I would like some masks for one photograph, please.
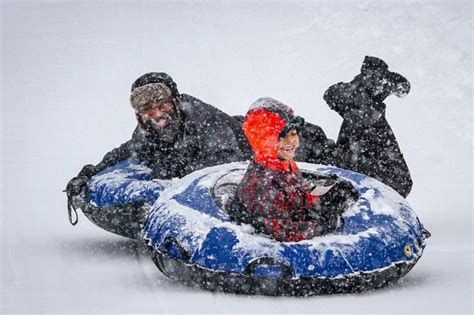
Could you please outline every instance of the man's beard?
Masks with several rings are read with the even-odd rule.
[[[164,148],[172,146],[176,142],[178,138],[180,133],[181,123],[178,114],[171,114],[166,117],[167,124],[166,127],[158,129],[153,123],[151,120],[147,120],[143,125],[143,126],[147,133],[147,137],[154,142],[159,146]]]

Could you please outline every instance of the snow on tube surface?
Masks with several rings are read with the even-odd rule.
[[[138,238],[142,237],[142,232],[148,211],[163,190],[169,185],[169,181],[161,180],[152,180],[151,175],[151,170],[135,159],[129,159],[108,168],[90,179],[88,184],[89,192],[89,200],[82,206],[83,212],[88,219],[98,226],[110,232],[123,236],[131,238]]]
[[[337,232],[298,242],[279,242],[263,235],[253,233],[253,228],[245,224],[239,225],[221,208],[228,196],[233,194],[247,167],[248,163],[232,163],[197,171],[172,184],[159,198],[151,209],[144,231],[145,241],[156,265],[165,275],[187,284],[213,290],[249,294],[282,295],[303,295],[354,292],[381,287],[393,282],[409,272],[421,256],[425,245],[422,225],[406,200],[391,188],[365,175],[333,167],[303,163],[298,163],[303,174],[325,176],[336,174],[340,179],[349,181],[359,193],[359,199],[344,212],[345,223]]]

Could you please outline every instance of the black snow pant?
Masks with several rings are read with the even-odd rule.
[[[369,126],[352,122],[348,120],[344,120],[342,124],[337,142],[337,151],[340,155],[338,159],[338,166],[347,169],[361,173],[377,179],[395,189],[401,196],[406,197],[409,193],[412,186],[412,182],[408,167],[400,149],[394,134],[386,118],[382,117]]]
[[[336,143],[327,138],[320,127],[306,123],[302,133],[301,150],[295,159],[298,161],[321,164],[332,165],[360,173],[376,179],[391,187],[404,197],[408,195],[412,186],[412,182],[409,170],[392,129],[385,117],[383,116],[369,123],[345,119],[342,123]]]
[[[386,105],[382,101],[370,96],[370,94],[359,90],[355,95],[347,92],[348,84],[340,83],[330,87],[325,93],[324,98],[330,108],[339,113],[344,118],[336,144],[328,154],[323,155],[326,163],[361,173],[376,179],[395,189],[401,196],[406,197],[410,192],[413,184],[408,167],[399,146],[394,133],[385,116]]]

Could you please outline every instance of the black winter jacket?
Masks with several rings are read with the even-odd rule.
[[[139,124],[133,133],[132,138],[120,146],[107,153],[98,165],[85,165],[79,174],[89,178],[109,167],[121,161],[131,158],[135,158],[144,163],[153,170],[153,178],[168,179],[184,176],[196,170],[220,164],[251,159],[251,150],[241,129],[242,123],[240,117],[233,117],[228,115],[216,108],[189,95],[182,94],[178,106],[181,114],[182,124],[178,139],[172,147],[161,146],[153,140],[147,138],[147,134]]]

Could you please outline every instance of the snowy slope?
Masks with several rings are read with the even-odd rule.
[[[1,313],[223,313],[473,313],[472,126],[472,3],[468,1],[405,1],[323,1],[287,3],[193,2],[110,1],[92,2],[66,1],[2,1],[1,10],[1,193]],[[423,257],[413,271],[396,286],[364,294],[298,298],[249,297],[210,293],[181,286],[162,276],[138,244],[98,229],[82,216],[77,227],[71,227],[67,221],[65,196],[62,192],[67,182],[85,163],[97,163],[104,153],[128,139],[134,128],[134,114],[128,102],[130,84],[141,74],[151,71],[165,71],[174,77],[181,92],[191,94],[231,114],[243,114],[254,100],[262,96],[270,96],[292,105],[296,112],[322,127],[331,138],[336,138],[341,119],[324,104],[322,94],[329,85],[341,81],[349,81],[359,70],[363,57],[368,54],[384,58],[393,70],[404,74],[412,83],[412,92],[405,99],[389,98],[387,115],[410,167],[415,184],[408,200],[433,235]]]

